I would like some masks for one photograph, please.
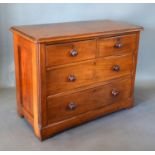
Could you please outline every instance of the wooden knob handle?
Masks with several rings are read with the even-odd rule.
[[[74,57],[78,55],[78,52],[76,50],[72,50],[70,53],[71,56]]]
[[[122,43],[118,42],[119,43],[116,43],[114,47],[117,48],[121,48],[123,46]]]
[[[120,66],[118,65],[114,65],[112,68],[113,71],[118,72],[120,71]]]
[[[75,110],[77,106],[76,105],[74,102],[70,102],[68,105],[69,110]]]
[[[121,93],[120,92],[116,90],[112,90],[111,94],[112,92],[112,96],[116,97],[117,96]]]
[[[72,82],[76,81],[76,77],[73,75],[69,75],[68,77],[68,81],[71,82]]]

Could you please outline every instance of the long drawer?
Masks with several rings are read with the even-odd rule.
[[[131,79],[125,79],[121,80],[118,80],[109,84],[105,85],[102,85],[89,89],[74,93],[65,95],[58,95],[54,97],[49,97],[47,100],[47,107],[48,105],[47,111],[48,109],[47,115],[48,119],[48,123],[51,123],[63,120],[89,111],[95,109],[105,106],[107,106],[114,103],[125,100],[129,98],[131,94]]]
[[[98,82],[109,80],[123,76],[131,74],[133,67],[133,58],[132,54],[127,54],[129,55],[117,56],[116,56],[101,58],[96,59],[81,63],[75,65],[71,65],[67,67],[58,68],[50,70],[47,71],[47,78],[46,82],[47,88],[47,96],[58,93],[68,90],[70,90],[84,86],[85,86]]]

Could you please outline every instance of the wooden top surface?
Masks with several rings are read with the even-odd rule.
[[[48,24],[32,25],[18,26],[14,26],[10,29],[15,33],[17,33],[35,42],[46,42],[56,40],[75,39],[81,37],[92,37],[108,35],[118,33],[125,33],[135,31],[139,31],[143,29],[141,26],[139,26],[128,24],[123,22],[119,22],[108,20],[96,20],[94,21],[88,21],[72,22],[60,23]]]

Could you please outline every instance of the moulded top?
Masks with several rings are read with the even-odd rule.
[[[45,42],[57,40],[74,39],[78,38],[93,37],[100,36],[109,35],[117,33],[126,33],[134,31],[139,31],[143,29],[143,27],[129,24],[124,22],[120,22],[108,20],[95,20],[93,21],[87,21],[71,22],[59,23],[47,24],[33,25],[15,26],[11,27],[11,31],[20,35],[21,35],[34,42]]]

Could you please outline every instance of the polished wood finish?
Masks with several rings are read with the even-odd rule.
[[[133,99],[131,98],[128,99],[124,101],[119,102],[115,102],[115,104],[111,104],[107,106],[101,108],[95,109],[91,111],[76,116],[59,122],[55,123],[53,123],[44,128],[43,127],[42,134],[43,139],[44,139],[54,135],[55,134],[64,130],[72,127],[75,126],[82,124],[86,122],[100,117],[108,114],[119,110],[128,108],[132,107],[133,103]]]
[[[14,52],[16,75],[17,109],[19,115],[26,118],[32,126],[37,137],[42,140],[51,136],[61,131],[112,112],[133,106],[134,96],[134,86],[138,51],[139,35],[141,27],[120,22],[116,22],[108,20],[100,21],[73,22],[67,23],[24,26],[11,27],[14,35]]]
[[[96,40],[88,40],[86,41],[74,42],[61,44],[51,45],[46,46],[46,65],[47,67],[59,65],[76,62],[86,60],[95,58],[96,46]]]
[[[99,58],[85,62],[80,63],[65,67],[54,69],[48,70],[46,75],[47,75],[46,85],[48,86],[47,89],[47,95],[51,95],[57,93],[85,86],[98,82],[109,80],[123,76],[128,75],[132,73],[133,65],[133,57],[130,53],[129,55],[118,56],[112,57]],[[119,71],[114,70],[114,67],[117,67],[117,65],[121,66]]]
[[[125,79],[116,81],[106,85],[102,85],[86,90],[65,95],[58,95],[47,99],[48,109],[48,124],[55,122],[56,122],[67,119],[74,116],[87,112],[94,109],[100,108],[104,106],[130,98],[131,90],[131,79]]]
[[[39,86],[38,82],[39,78],[38,73],[38,56],[37,54],[38,46],[34,44],[28,40],[18,35],[14,35],[14,50],[16,79],[16,87],[17,105],[17,109],[18,113],[21,117],[25,117],[28,121],[33,127],[36,135],[37,137],[41,137],[40,128],[38,123],[39,121],[39,106],[38,108],[39,100],[38,96],[39,94]]]
[[[136,46],[136,34],[130,34],[132,35],[127,35],[119,36],[108,38],[104,38],[99,40],[99,56],[108,56],[120,54],[125,54],[129,52],[133,52],[135,50]]]
[[[127,33],[136,32],[143,29],[143,28],[139,26],[133,25],[123,22],[117,22],[109,20],[96,20],[94,21],[88,21],[72,22],[60,23],[48,24],[32,25],[18,26],[14,26],[10,29],[13,29],[11,30],[34,42],[44,43],[48,43],[52,41],[58,41],[72,39],[94,38],[94,37],[111,35],[118,34],[122,34]]]

